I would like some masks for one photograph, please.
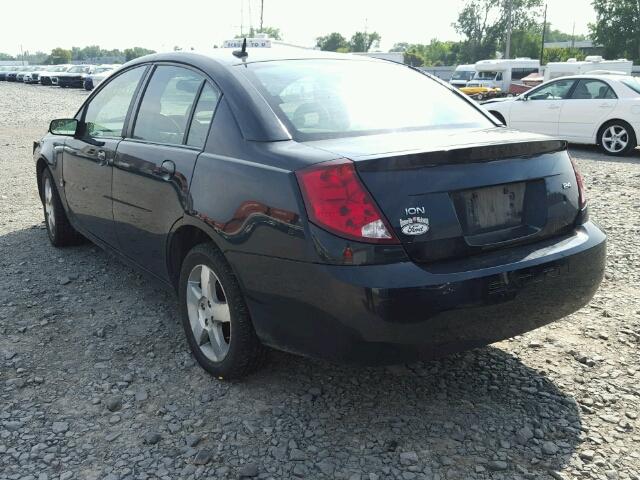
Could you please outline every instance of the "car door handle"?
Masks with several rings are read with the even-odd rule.
[[[599,105],[599,108],[612,108],[612,105],[610,104],[605,104],[607,103]]]
[[[99,162],[99,165],[103,166],[108,164],[107,163],[106,152],[102,150],[99,150],[96,155],[97,158]]]
[[[164,160],[161,165],[160,169],[161,169],[162,173],[170,178],[175,174],[176,168],[175,164],[173,161],[169,160]]]
[[[551,110],[556,110],[562,108],[558,105],[552,105],[547,108]]]

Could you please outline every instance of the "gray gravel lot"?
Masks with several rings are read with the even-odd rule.
[[[558,323],[506,342],[438,361],[391,368],[366,369],[347,367],[272,352],[267,367],[241,383],[221,383],[208,376],[193,361],[182,333],[174,297],[91,244],[60,250],[51,247],[44,228],[31,157],[32,141],[43,135],[51,118],[73,115],[88,92],[0,82],[0,479],[167,479],[286,478],[371,480],[378,479],[520,479],[541,478],[640,479],[640,363],[640,155],[618,160],[601,155],[596,149],[572,149],[587,182],[592,215],[609,233],[609,259],[605,282],[590,305]]]

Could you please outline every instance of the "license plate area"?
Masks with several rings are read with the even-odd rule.
[[[465,239],[469,245],[489,245],[517,240],[537,233],[544,225],[546,221],[546,191],[544,180],[512,183],[466,190],[452,193],[451,195]]]

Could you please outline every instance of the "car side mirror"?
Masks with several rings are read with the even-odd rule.
[[[56,119],[51,122],[49,128],[49,132],[55,135],[71,136],[75,136],[77,132],[79,123],[77,119]]]
[[[520,97],[520,100],[523,101],[529,101],[529,97],[526,95],[522,95],[524,96]]]

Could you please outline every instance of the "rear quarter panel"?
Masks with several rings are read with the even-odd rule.
[[[308,260],[314,258],[314,249],[307,240],[309,233],[305,219],[306,215],[294,172],[306,165],[335,158],[332,154],[307,147],[293,141],[265,142],[248,141],[243,138],[228,106],[223,99],[215,115],[205,150],[198,158],[191,183],[190,192],[192,207],[190,215],[213,231],[220,248],[224,251],[231,251],[299,260]]]

